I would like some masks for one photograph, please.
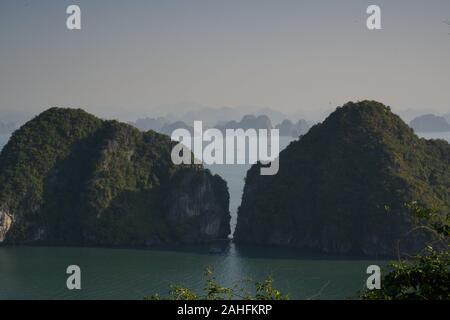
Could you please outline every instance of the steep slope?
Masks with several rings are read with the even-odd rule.
[[[228,191],[225,181],[199,166],[176,166],[172,164],[170,155],[173,144],[169,137],[150,131],[143,133],[128,125],[114,121],[103,121],[81,110],[51,108],[17,130],[0,154],[0,243],[36,243],[99,245],[131,245],[142,246],[163,243],[197,243],[219,238],[226,238],[229,233]]]
[[[255,165],[248,171],[234,239],[239,243],[270,244],[297,247],[321,252],[334,253],[393,256],[396,252],[397,240],[401,238],[401,252],[412,252],[422,245],[427,235],[416,233],[403,237],[411,229],[411,218],[404,206],[406,202],[418,200],[425,206],[439,209],[443,212],[448,212],[450,207],[450,145],[444,141],[419,139],[407,125],[387,107],[377,102],[365,101],[357,103],[348,103],[334,112],[321,124],[316,125],[298,141],[292,142],[279,156],[280,168],[276,176],[259,176],[259,164]]]

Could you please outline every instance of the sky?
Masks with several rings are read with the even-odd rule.
[[[444,0],[382,0],[314,0],[304,1],[272,0],[186,0],[124,1],[0,0],[0,111],[10,111],[36,114],[52,106],[80,107],[101,117],[132,119],[139,116],[153,116],[152,111],[167,105],[199,104],[214,107],[261,106],[287,113],[305,114],[305,118],[325,112],[350,100],[375,99],[391,106],[395,110],[427,110],[438,113],[450,113],[450,26],[443,22],[450,19],[450,0]],[[368,30],[366,26],[366,9],[371,3],[381,6],[382,30]],[[72,4],[80,5],[82,30],[66,29],[66,7]]]

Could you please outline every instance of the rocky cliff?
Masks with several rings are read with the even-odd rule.
[[[402,238],[400,248],[401,252],[415,252],[429,237],[422,233],[408,233],[412,226],[412,219],[404,204],[413,201],[419,201],[425,208],[434,208],[443,213],[450,212],[450,146],[446,141],[420,139],[400,118],[392,113],[388,107],[374,101],[365,101],[357,103],[349,103],[339,108],[322,123],[314,126],[299,140],[291,143],[279,156],[279,173],[274,176],[261,176],[258,164],[251,167],[247,174],[242,202],[238,212],[238,220],[234,238],[237,243],[267,244],[296,247],[321,252],[342,254],[391,256],[396,254],[398,240]]]
[[[79,109],[52,108],[42,113],[15,132],[0,154],[0,243],[34,243],[121,246],[144,246],[167,243],[198,243],[227,237],[230,231],[229,226],[228,190],[225,182],[218,176],[214,176],[201,166],[177,166],[172,164],[170,156],[173,144],[169,137],[150,131],[143,133],[128,125],[114,121],[103,121]]]

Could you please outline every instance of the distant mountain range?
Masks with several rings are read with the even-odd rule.
[[[410,123],[410,127],[414,129],[414,131],[419,132],[450,132],[450,124],[445,116],[438,116],[431,114],[427,114],[416,117]],[[447,115],[447,118],[450,118],[450,115]]]
[[[290,120],[285,119],[273,127],[270,117],[266,115],[262,115],[256,116],[252,114],[248,114],[243,116],[240,121],[233,120],[227,121],[220,121],[211,127],[221,130],[223,132],[228,129],[241,129],[245,130],[252,129],[265,129],[269,130],[274,128],[278,129],[281,136],[297,137],[306,133],[312,125],[305,120],[301,119],[296,123],[294,123]],[[182,128],[186,129],[191,132],[193,132],[193,127],[185,122],[180,120],[172,122],[168,119],[164,117],[160,117],[156,118],[143,118],[128,123],[143,131],[151,130],[171,136],[170,135],[175,129]],[[187,123],[193,123],[193,121]]]
[[[220,108],[209,107],[192,103],[181,103],[179,104],[165,105],[158,107],[152,109],[151,113],[157,117],[163,117],[171,122],[178,121],[183,121],[189,124],[196,120],[200,120],[203,121],[204,126],[212,127],[219,123],[224,123],[229,121],[241,119],[246,115],[252,114],[256,116],[263,115],[267,116],[275,123],[279,123],[284,119],[289,118],[289,116],[281,112],[265,107],[254,107],[250,106],[236,107],[218,107]]]
[[[279,128],[280,136],[285,136],[298,137],[307,133],[310,128],[311,128],[311,124],[303,119],[299,119],[297,123],[294,123],[290,120],[284,120],[279,124],[275,126],[278,130]]]
[[[222,124],[218,123],[215,127],[224,132],[227,129],[241,129],[245,130],[252,129],[264,129],[268,130],[272,129],[272,125],[271,121],[268,116],[264,115],[255,116],[253,115],[246,115],[238,122],[234,120]]]

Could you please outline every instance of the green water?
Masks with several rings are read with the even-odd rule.
[[[318,256],[308,256],[291,250],[250,247],[237,247],[231,243],[222,254],[210,254],[207,246],[201,247],[165,250],[102,249],[92,248],[28,247],[0,247],[0,299],[141,299],[145,296],[156,293],[166,294],[170,284],[180,284],[199,290],[204,286],[203,277],[204,268],[211,266],[215,269],[217,280],[228,286],[235,284],[247,285],[246,279],[260,280],[271,274],[277,287],[294,299],[344,299],[352,296],[365,285],[367,266],[371,264],[385,265],[385,261],[328,259]],[[66,287],[66,267],[73,264],[81,266],[82,290],[69,291]]]

